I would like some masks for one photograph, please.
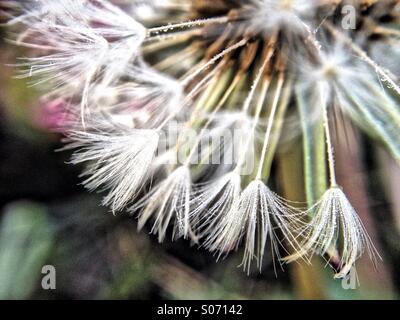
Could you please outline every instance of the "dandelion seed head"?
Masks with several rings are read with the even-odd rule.
[[[266,186],[273,160],[284,138],[297,136],[287,124],[293,118],[306,139],[313,124],[324,122],[325,129],[317,141],[327,140],[331,182],[335,181],[333,152],[327,110],[341,111],[358,125],[380,139],[396,157],[400,158],[398,104],[393,95],[400,93],[396,69],[386,56],[379,44],[390,44],[391,52],[397,53],[398,31],[384,19],[398,22],[400,15],[397,1],[351,1],[357,10],[357,29],[346,32],[341,24],[341,6],[350,2],[331,1],[275,0],[219,1],[153,0],[149,1],[63,0],[59,1],[42,0],[13,3],[12,12],[19,6],[22,14],[12,17],[9,23],[18,33],[15,43],[29,48],[29,58],[20,60],[21,77],[33,78],[36,85],[48,85],[48,99],[67,101],[73,116],[66,133],[70,143],[66,148],[77,148],[71,163],[88,165],[83,175],[87,189],[107,192],[102,203],[114,211],[127,210],[138,213],[140,228],[151,222],[151,231],[163,242],[172,226],[173,238],[181,237],[202,240],[202,245],[220,257],[244,245],[243,267],[248,273],[254,261],[261,270],[265,250],[281,263],[280,255],[284,250],[294,252],[287,260],[328,252],[328,247],[338,245],[341,232],[345,238],[342,247],[342,276],[365,249],[372,247],[359,219],[343,194],[332,187],[313,209],[316,214],[307,228],[302,225],[300,212]],[[324,159],[325,148],[312,143],[304,149],[305,160]],[[174,160],[181,152],[184,158],[180,166]],[[138,196],[144,185],[150,190],[142,196]],[[302,117],[297,113],[301,109],[306,109]]]

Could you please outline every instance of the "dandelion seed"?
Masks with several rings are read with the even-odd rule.
[[[151,232],[158,235],[159,242],[162,242],[166,235],[167,229],[171,221],[174,221],[174,227],[173,238],[186,237],[192,234],[189,222],[190,204],[191,180],[189,169],[185,166],[181,166],[174,171],[164,180],[152,188],[150,192],[131,207],[129,211],[134,212],[140,209],[138,229],[142,229],[143,227],[150,218],[154,218],[154,223]]]
[[[372,260],[376,262],[376,256],[379,256],[359,217],[343,192],[340,187],[331,187],[322,197],[320,201],[313,206],[310,210],[314,217],[310,223],[303,232],[303,236],[307,239],[303,245],[302,254],[311,254],[315,253],[323,255],[333,248],[340,247],[341,259],[340,270],[335,277],[340,278],[344,277],[349,273],[351,268],[354,267],[356,261],[366,250]],[[294,256],[292,258],[299,257]]]
[[[219,252],[219,256],[237,248],[242,241],[245,243],[244,256],[241,264],[245,270],[249,273],[252,261],[255,259],[259,270],[261,270],[264,253],[268,237],[271,243],[271,250],[273,262],[277,256],[280,261],[280,247],[284,248],[283,243],[283,239],[289,242],[293,250],[299,250],[299,245],[297,241],[297,236],[295,232],[299,227],[300,221],[300,214],[284,200],[271,191],[261,180],[263,163],[264,163],[273,123],[284,80],[283,74],[281,71],[278,82],[273,102],[271,108],[271,112],[267,129],[265,133],[265,139],[256,178],[252,180],[240,195],[233,198],[234,200],[228,211],[218,220],[206,241],[210,250]],[[267,87],[267,83],[264,83],[263,94],[259,97],[258,110],[263,106]],[[274,228],[279,228],[283,234],[283,238],[279,239]]]
[[[292,261],[305,255],[312,255],[315,253],[323,255],[333,248],[341,247],[341,262],[339,272],[334,276],[340,278],[345,277],[354,266],[357,259],[367,250],[371,259],[375,261],[378,254],[359,217],[343,192],[337,183],[336,178],[334,154],[330,132],[326,97],[321,93],[321,102],[324,124],[328,157],[329,168],[330,188],[325,192],[320,201],[315,204],[310,210],[313,217],[310,223],[302,230],[301,235],[305,239],[302,244],[302,249],[296,253],[286,258],[287,261]],[[340,241],[344,244],[339,245]]]
[[[101,74],[102,84],[109,84],[122,75],[128,64],[132,63],[138,53],[139,48],[145,37],[145,28],[118,8],[106,1],[100,0],[79,2],[71,0],[64,0],[56,2],[41,0],[39,9],[35,8],[20,20],[26,27],[30,36],[26,39],[18,40],[18,45],[35,46],[45,49],[49,53],[33,58],[27,58],[25,62],[19,63],[21,67],[29,67],[29,74],[23,73],[19,77],[27,77],[34,76],[40,79],[37,84],[49,81],[53,82],[53,87],[64,92],[80,90],[83,86],[82,95],[82,116],[84,114],[88,99],[90,89],[93,82],[99,81],[96,77]]]
[[[107,86],[100,84],[93,87],[88,102],[91,106],[91,116],[94,117],[99,113],[109,121],[114,124],[120,122],[128,126],[147,129],[152,128],[156,128],[162,124],[171,114],[175,114],[176,110],[184,96],[183,89],[179,82],[155,71],[146,65],[133,66],[126,70],[126,78],[131,80],[128,82],[124,81],[113,86]]]
[[[243,192],[232,214],[232,219],[239,219],[239,214],[242,218],[239,221],[242,227],[241,232],[243,235],[238,234],[238,229],[232,228],[232,232],[228,233],[229,237],[240,239],[244,236],[245,251],[242,263],[244,269],[249,273],[252,260],[256,259],[257,266],[261,270],[265,248],[269,237],[271,253],[274,262],[277,256],[279,264],[281,259],[280,248],[286,251],[284,241],[288,241],[292,250],[298,250],[299,246],[297,242],[295,232],[299,225],[301,215],[283,199],[274,193],[260,180],[253,180]],[[276,232],[276,228],[283,234],[281,239]]]
[[[73,141],[66,148],[79,149],[74,154],[70,162],[74,164],[87,163],[87,168],[81,176],[87,177],[82,183],[90,190],[108,190],[109,193],[103,198],[103,205],[109,206],[113,212],[119,211],[126,207],[135,197],[142,187],[150,165],[158,145],[158,134],[150,130],[133,130],[125,132],[111,131],[107,133],[104,131],[90,133],[85,131],[76,131],[68,134],[69,140]]]
[[[214,244],[216,236],[214,233],[209,234],[215,226],[219,223],[221,219],[228,215],[233,205],[239,198],[241,190],[241,176],[234,172],[230,172],[217,179],[216,179],[204,184],[197,185],[192,195],[191,204],[191,210],[190,214],[191,218],[191,224],[198,234],[199,239],[204,235],[208,235],[206,240],[203,242],[203,246],[207,247],[208,249],[213,250],[215,246]]]
[[[310,108],[315,114],[309,117],[317,121],[321,117],[320,98],[326,99],[326,104],[334,105],[346,114],[350,116],[357,124],[368,132],[377,134],[380,138],[388,147],[396,159],[400,159],[400,150],[399,146],[396,142],[400,126],[400,113],[396,102],[386,89],[380,78],[376,74],[374,69],[369,68],[363,61],[355,57],[345,50],[344,45],[340,43],[330,47],[331,52],[320,53],[320,64],[316,66],[312,64],[303,66],[301,73],[303,81],[298,85],[299,90],[311,92],[316,97],[314,101],[310,101]]]
[[[280,248],[283,247],[282,239],[290,239],[295,241],[295,237],[291,230],[293,229],[293,224],[299,216],[295,211],[290,210],[287,204],[279,197],[275,194],[260,180],[253,180],[241,194],[239,198],[226,216],[226,220],[217,228],[218,232],[215,232],[210,239],[212,243],[210,250],[218,250],[220,254],[237,248],[242,240],[245,244],[245,253],[241,264],[246,271],[250,271],[251,262],[255,259],[258,267],[261,270],[263,258],[267,243],[268,237],[270,240],[270,247],[273,259],[275,260],[275,255],[280,260]],[[276,233],[276,228],[280,229],[284,235],[281,240]]]

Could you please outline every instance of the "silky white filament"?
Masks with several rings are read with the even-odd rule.
[[[310,210],[313,215],[311,223],[303,230],[302,235],[306,239],[302,245],[302,249],[298,253],[293,255],[290,259],[295,259],[303,255],[324,254],[331,248],[340,247],[341,261],[340,270],[336,277],[340,278],[346,276],[355,263],[358,258],[367,250],[369,255],[372,260],[376,260],[376,256],[379,256],[359,217],[343,192],[340,187],[332,187],[326,191],[319,202],[313,206]]]

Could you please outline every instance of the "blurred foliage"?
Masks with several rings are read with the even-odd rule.
[[[5,207],[0,229],[0,299],[20,299],[30,297],[40,276],[42,267],[49,256],[52,247],[53,239],[52,227],[48,220],[45,208],[41,206],[30,203],[16,203]]]

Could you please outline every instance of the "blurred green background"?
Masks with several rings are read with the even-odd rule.
[[[24,53],[0,40],[0,123],[0,299],[383,299],[399,299],[400,290],[400,171],[398,166],[380,146],[373,143],[356,131],[338,153],[339,178],[360,215],[384,260],[375,268],[366,256],[357,265],[359,286],[349,289],[339,280],[333,280],[333,273],[322,259],[315,259],[313,265],[291,264],[275,274],[272,260],[267,260],[261,274],[255,270],[248,276],[238,266],[242,257],[240,251],[217,263],[211,254],[183,240],[158,244],[156,238],[148,234],[149,229],[138,234],[135,219],[123,214],[115,216],[99,205],[101,196],[87,193],[79,184],[80,168],[64,164],[69,158],[68,152],[55,152],[61,145],[61,136],[50,132],[43,125],[41,107],[37,92],[24,81],[13,78],[15,70],[10,64],[15,63],[16,58]],[[301,172],[301,143],[294,141],[292,147],[281,152],[274,166],[279,182],[280,191],[293,200],[304,200]],[[43,265],[53,265],[56,271],[56,290],[44,290],[41,286]],[[351,146],[351,153],[345,150]]]

